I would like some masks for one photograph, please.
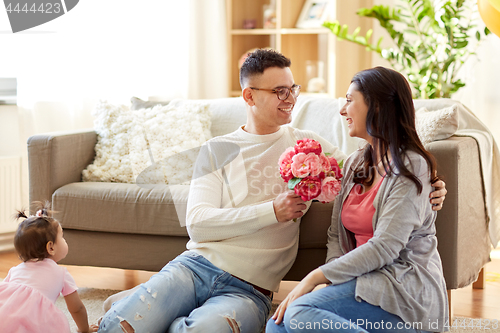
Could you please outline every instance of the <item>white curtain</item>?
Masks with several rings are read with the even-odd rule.
[[[190,12],[191,23],[190,48],[193,52],[190,53],[188,91],[188,98],[216,98],[227,97],[228,91],[228,73],[227,64],[228,60],[227,45],[227,30],[226,21],[225,0],[190,0]]]
[[[500,38],[492,33],[482,42],[477,51],[477,56],[472,57],[464,66],[462,71],[461,76],[466,86],[453,95],[453,98],[460,101],[474,112],[477,117],[489,128],[493,135],[497,144],[500,144],[500,91],[498,83],[498,79],[500,75]]]
[[[23,201],[28,203],[28,182],[26,140],[31,135],[53,131],[67,131],[93,127],[92,109],[99,99],[128,105],[132,95],[144,99],[169,100],[175,98],[206,98],[223,97],[227,95],[225,12],[225,0],[149,0],[133,1],[111,0],[86,0],[80,2],[68,13],[46,24],[17,34],[1,33],[0,77],[18,77],[18,102],[21,155],[24,161],[23,180]],[[11,30],[6,16],[0,18],[0,30]]]

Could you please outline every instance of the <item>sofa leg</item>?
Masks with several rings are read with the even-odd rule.
[[[484,271],[484,267],[482,267],[479,273],[478,278],[473,284],[473,289],[484,289],[485,278]]]
[[[451,323],[453,316],[452,296],[452,291],[451,289],[447,289],[448,303],[449,309],[449,319],[450,323]]]

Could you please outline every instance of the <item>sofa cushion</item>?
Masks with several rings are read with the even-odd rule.
[[[310,208],[302,218],[300,228],[299,249],[326,249],[327,237],[327,231],[330,226],[333,207],[334,202],[327,203],[325,204],[317,201],[313,201]],[[326,251],[324,257],[322,258],[323,264],[326,259]]]
[[[219,136],[233,132],[246,123],[246,104],[242,97],[236,97],[232,98],[225,98],[201,100],[186,100],[180,99],[172,100],[170,104],[172,106],[188,106],[197,103],[207,103],[211,114],[211,124],[210,131],[213,137]]]
[[[207,104],[196,103],[191,105],[179,106],[156,106],[150,109],[143,109],[131,112],[133,116],[133,123],[128,132],[129,156],[136,183],[151,184],[189,184],[197,156],[198,148],[207,140],[211,138],[210,128],[211,120],[210,111]]]
[[[95,148],[97,158],[82,173],[84,181],[135,183],[138,176],[147,168],[151,166],[155,168],[146,175],[142,175],[142,181],[150,183],[172,183],[169,179],[173,174],[175,179],[174,184],[181,183],[190,179],[191,175],[184,175],[185,171],[191,169],[196,156],[188,155],[183,155],[185,163],[175,163],[169,164],[167,157],[201,146],[207,139],[211,138],[210,130],[211,118],[207,103],[199,103],[195,102],[183,105],[170,104],[166,106],[158,105],[152,108],[133,111],[124,106],[116,106],[106,102],[100,102],[94,110],[95,120],[95,129],[98,135],[98,142]],[[183,179],[180,183],[178,179]]]
[[[93,182],[80,182],[66,185],[56,190],[52,196],[53,208],[57,212],[56,217],[61,223],[64,228],[92,231],[156,235],[187,236],[185,225],[186,207],[189,185],[158,185],[146,187],[130,184]]]
[[[433,141],[446,139],[453,135],[457,131],[459,122],[458,105],[453,105],[442,109],[429,111],[425,106],[416,111],[416,129],[420,139],[424,145],[425,145]]]
[[[95,151],[96,156],[93,162],[82,171],[82,177],[83,181],[103,181],[129,183],[133,183],[133,175],[129,157],[128,137],[127,133],[132,123],[133,118],[130,116],[128,107],[121,105],[115,105],[105,102],[99,102],[95,107],[92,114],[95,118],[94,123],[94,129],[98,135]]]

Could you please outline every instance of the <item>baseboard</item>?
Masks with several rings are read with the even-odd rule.
[[[13,251],[14,249],[14,237],[15,233],[14,231],[12,232],[8,232],[0,234],[0,252],[4,252]]]

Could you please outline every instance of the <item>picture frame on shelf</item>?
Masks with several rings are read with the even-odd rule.
[[[329,18],[330,8],[331,4],[331,0],[306,0],[300,14],[296,24],[296,28],[318,28],[322,27],[323,22]]]

